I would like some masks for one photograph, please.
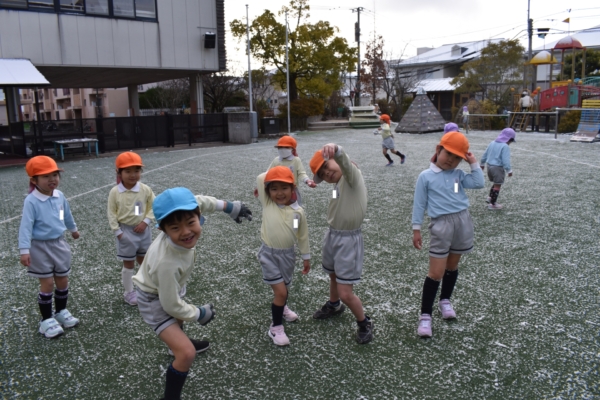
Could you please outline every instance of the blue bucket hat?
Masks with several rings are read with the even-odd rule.
[[[189,189],[182,187],[177,187],[175,188],[167,189],[155,198],[152,206],[155,218],[159,222],[174,212],[180,210],[192,211],[198,207],[198,203],[194,195]]]

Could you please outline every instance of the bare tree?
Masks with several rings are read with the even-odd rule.
[[[366,46],[365,57],[361,64],[362,64],[361,73],[361,86],[364,87],[365,92],[370,92],[374,104],[376,101],[378,92],[382,87],[382,85],[388,71],[388,68],[384,60],[384,40],[382,36],[379,36],[367,42]]]
[[[384,57],[386,61],[384,63],[386,72],[382,80],[381,90],[386,93],[386,101],[394,104],[394,112],[392,116],[392,120],[400,120],[402,109],[402,102],[405,97],[414,90],[419,81],[418,77],[414,71],[400,71],[397,66],[404,56],[408,43],[401,51],[399,56],[395,56],[390,53],[385,53]]]
[[[189,105],[190,93],[190,86],[188,78],[181,78],[158,83],[156,87],[150,89],[140,96],[140,108],[168,109],[172,111],[183,108],[188,103]]]
[[[247,96],[243,89],[245,80],[241,76],[237,75],[228,69],[203,76],[203,87],[205,103],[205,107],[210,113],[222,112],[224,107],[229,106],[241,106],[247,104]]]

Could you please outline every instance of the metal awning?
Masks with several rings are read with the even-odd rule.
[[[51,84],[37,69],[28,59],[4,59],[0,58],[0,87],[7,86],[22,88],[30,87],[47,86]]]

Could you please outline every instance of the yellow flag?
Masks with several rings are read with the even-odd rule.
[[[570,23],[570,17],[562,21],[564,23]]]

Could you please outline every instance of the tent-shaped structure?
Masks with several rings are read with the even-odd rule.
[[[443,131],[446,122],[431,101],[424,90],[421,88],[417,92],[417,94],[409,108],[396,128],[394,132],[425,133],[439,131]]]

